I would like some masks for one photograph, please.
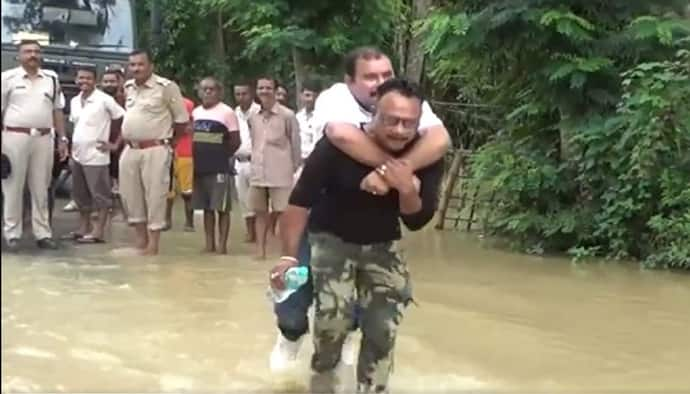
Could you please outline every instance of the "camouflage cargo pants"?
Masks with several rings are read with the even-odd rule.
[[[397,242],[390,242],[365,246],[347,243],[334,236],[323,233],[309,234],[312,245],[312,270],[315,301],[314,341],[315,351],[312,360],[312,368],[317,375],[331,373],[339,361],[343,342],[353,322],[354,305],[359,302],[361,307],[360,326],[362,333],[357,369],[358,390],[362,392],[386,392],[389,377],[392,367],[397,328],[401,322],[403,309],[411,299],[411,286],[407,266],[399,254]]]

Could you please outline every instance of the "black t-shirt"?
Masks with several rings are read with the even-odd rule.
[[[421,182],[422,209],[413,215],[400,215],[398,192],[393,189],[385,196],[373,195],[360,189],[361,181],[374,169],[352,159],[333,145],[327,138],[322,138],[317,144],[305,164],[300,177],[290,197],[290,204],[311,209],[309,224],[310,231],[331,233],[346,242],[363,245],[397,240],[401,238],[400,219],[413,231],[420,229],[430,221],[436,209],[439,186],[443,169],[441,160],[415,173]]]

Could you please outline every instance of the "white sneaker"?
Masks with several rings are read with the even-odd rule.
[[[300,346],[304,337],[302,337],[296,341],[290,341],[284,337],[281,333],[278,333],[277,341],[271,353],[269,361],[270,370],[274,373],[286,370],[290,365],[296,361]]]
[[[355,332],[350,332],[346,337],[343,343],[341,354],[341,360],[345,365],[350,366],[354,365],[356,356]]]
[[[70,202],[63,207],[63,211],[66,212],[73,212],[78,210],[78,207],[75,201],[73,200],[71,200]]]

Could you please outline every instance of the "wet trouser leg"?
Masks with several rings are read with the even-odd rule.
[[[388,391],[388,379],[393,367],[393,359],[397,329],[401,322],[404,309],[412,299],[411,286],[407,265],[400,254],[397,241],[363,247],[357,263],[358,271],[356,287],[362,311],[360,326],[362,337],[357,367],[358,392],[384,393]]]
[[[354,324],[354,308],[357,301],[356,288],[356,261],[352,258],[357,255],[358,246],[345,243],[333,236],[322,233],[310,234],[310,239],[312,243],[312,258],[311,263],[315,302],[314,325],[313,339],[314,343],[314,352],[311,363],[313,371],[318,374],[327,374],[334,370],[340,359],[344,340]]]
[[[356,301],[362,306],[360,328],[363,334],[357,368],[358,391],[367,392],[386,392],[393,361],[393,354],[397,329],[402,317],[402,312],[411,297],[409,276],[406,265],[398,253],[396,242],[364,246],[349,244],[327,234],[319,234],[311,237],[313,254],[312,263],[315,299],[314,341],[315,351],[312,361],[312,369],[318,373],[325,373],[333,370],[339,361],[343,341],[354,321],[354,309]]]
[[[302,286],[281,303],[274,303],[274,310],[277,317],[278,327],[285,338],[291,341],[296,341],[309,330],[308,310],[312,303],[312,295],[313,289],[310,270],[310,277],[307,283]],[[307,233],[305,232],[302,237],[300,244],[298,255],[299,265],[309,266],[311,255],[311,249]]]
[[[313,278],[310,268],[308,283],[299,288],[296,292],[291,295],[283,303],[274,303],[274,311],[277,317],[278,327],[285,338],[291,341],[296,341],[309,331],[308,311],[312,304],[313,300]],[[300,242],[298,254],[299,265],[310,266],[311,254],[311,245],[309,241],[308,233],[305,231]],[[354,332],[359,328],[359,322],[361,314],[361,306],[355,303],[354,310],[354,318],[350,330]]]

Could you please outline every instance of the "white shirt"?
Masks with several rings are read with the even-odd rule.
[[[349,123],[361,128],[372,121],[373,114],[360,106],[345,83],[336,83],[326,90],[320,93],[316,101],[314,112],[322,128],[329,122],[336,122]],[[435,115],[428,102],[424,101],[422,105],[422,111],[419,128],[419,132],[423,132],[427,129],[434,126],[443,125],[442,121]]]
[[[302,108],[296,115],[300,128],[301,150],[302,158],[306,159],[310,154],[314,148],[316,143],[320,140],[323,135],[323,125],[319,125],[318,118],[314,115],[314,111],[307,113],[306,109]]]
[[[248,120],[250,116],[257,113],[261,110],[261,106],[254,101],[246,112],[242,111],[240,106],[235,107],[235,112],[238,119],[240,136],[241,140],[241,144],[236,153],[236,154],[250,155],[252,150],[251,145],[251,138],[249,129],[248,124]]]
[[[102,152],[97,149],[99,141],[109,141],[111,120],[122,118],[125,113],[124,109],[109,95],[96,88],[84,101],[82,106],[82,93],[71,99],[70,121],[74,124],[74,130],[72,138],[72,156],[75,161],[83,165],[108,165],[110,161],[110,153]]]
[[[53,117],[54,110],[60,110],[64,108],[64,96],[62,96],[60,84],[57,75],[51,70],[39,69],[35,79],[30,79],[28,74],[24,68],[18,67],[2,72],[1,77],[1,108],[3,115],[3,125],[13,127],[40,128],[53,128],[54,124]]]

